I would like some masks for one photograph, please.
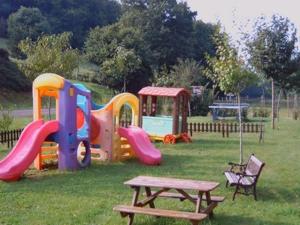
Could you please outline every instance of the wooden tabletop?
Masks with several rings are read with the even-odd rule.
[[[140,176],[139,176],[125,182],[124,183],[125,185],[134,186],[153,187],[160,188],[181,189],[192,190],[196,190],[206,192],[214,190],[214,189],[220,185],[216,182],[204,181],[195,180],[183,179],[170,178],[162,177]]]

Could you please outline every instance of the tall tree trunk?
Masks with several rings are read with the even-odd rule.
[[[276,112],[277,124],[279,121],[279,117],[280,103],[282,92],[282,88],[281,88],[278,96],[277,107]]]
[[[295,93],[294,98],[293,114],[293,117],[296,121],[298,118],[298,98],[297,93]]]
[[[275,102],[275,89],[274,80],[272,77],[272,114],[271,112],[272,116],[271,114],[272,122],[272,129],[275,129],[275,106],[274,108]]]
[[[239,126],[240,132],[239,130],[240,142],[240,164],[244,163],[243,162],[243,149],[242,140],[243,136],[242,123],[241,106],[240,93],[237,96],[238,104],[239,110],[238,108],[239,120]]]
[[[290,107],[289,98],[289,94],[288,92],[286,97],[287,103],[287,114],[289,118],[290,116]]]

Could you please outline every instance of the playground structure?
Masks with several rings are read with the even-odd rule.
[[[187,126],[188,102],[190,97],[190,93],[186,89],[182,88],[176,88],[154,87],[149,86],[143,88],[138,92],[140,100],[140,108],[141,108],[139,117],[140,121],[140,126],[150,135],[151,139],[161,141],[165,143],[170,143],[174,144],[179,138],[186,142],[190,142],[191,140],[187,133],[188,129]],[[172,116],[161,115],[157,115],[157,97],[165,97],[172,98],[173,102],[172,107]],[[150,102],[150,108],[148,105],[148,97],[151,97]]]
[[[155,149],[149,140],[147,140],[147,135],[144,130],[137,127],[139,114],[139,103],[138,98],[131,94],[127,93],[123,93],[116,96],[105,106],[98,106],[93,110],[90,91],[82,85],[77,84],[73,84],[69,81],[55,74],[48,73],[38,76],[33,83],[33,122],[27,125],[21,135],[16,145],[6,157],[0,161],[0,180],[9,181],[17,181],[34,160],[34,166],[39,170],[45,168],[49,160],[57,161],[59,170],[75,170],[89,166],[92,159],[112,161],[124,160],[129,158],[136,157],[143,163],[149,165],[159,165],[161,161],[161,154],[159,150]],[[55,98],[55,119],[45,122],[42,113],[42,102],[45,97]],[[129,106],[131,110],[131,125],[127,128],[120,128],[120,112],[123,105]]]

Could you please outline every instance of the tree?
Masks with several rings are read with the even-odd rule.
[[[203,21],[199,20],[200,21],[195,21],[193,27],[194,27],[193,38],[193,50],[194,54],[193,58],[203,66],[207,66],[206,59],[206,55],[214,56],[216,51],[216,47],[214,42],[213,39],[214,34],[217,28],[217,25],[212,24],[208,23],[204,23]]]
[[[122,47],[118,47],[114,56],[111,58],[104,61],[101,67],[100,76],[100,83],[108,86],[114,89],[121,90],[121,87],[124,92],[127,90],[127,85],[130,81],[135,82],[138,80],[138,77],[135,77],[133,72],[139,69],[141,64],[141,61],[134,51]]]
[[[169,68],[176,63],[178,58],[193,58],[193,24],[196,13],[191,11],[187,4],[183,2],[177,3],[176,0],[167,0],[163,1],[157,0],[148,0],[146,6],[148,7],[144,10],[143,25],[142,29],[144,34],[144,39],[146,44],[153,54],[153,63],[154,69],[158,69],[165,65]]]
[[[120,15],[120,5],[117,1],[107,0],[87,0],[57,0],[53,1],[45,0],[40,0],[35,2],[36,7],[40,8],[40,9],[47,18],[51,26],[53,33],[72,32],[73,34],[71,41],[72,46],[79,48],[83,47],[84,42],[88,33],[90,29],[100,26],[100,27],[111,24],[117,21]]]
[[[21,56],[18,47],[18,43],[22,40],[26,38],[31,38],[29,39],[35,40],[43,33],[47,33],[51,30],[48,22],[46,18],[42,15],[41,11],[37,8],[29,8],[21,7],[18,11],[10,15],[8,19],[8,32],[9,42],[8,42],[11,53],[15,56]]]
[[[206,75],[218,85],[220,89],[226,93],[233,93],[237,95],[239,108],[238,110],[239,116],[240,142],[240,163],[243,163],[243,156],[242,133],[241,108],[240,101],[240,92],[250,85],[253,84],[256,79],[256,76],[246,68],[242,61],[238,57],[237,50],[230,46],[230,41],[228,36],[225,32],[221,32],[219,27],[215,33],[214,37],[214,41],[217,47],[216,56],[207,58],[208,63],[208,67],[206,71]]]
[[[85,52],[88,59],[100,66],[100,75],[99,82],[117,90],[124,89],[124,83],[126,84],[126,90],[132,92],[137,92],[142,87],[148,84],[151,74],[149,54],[148,49],[143,40],[143,34],[139,26],[135,26],[136,19],[140,16],[139,11],[131,11],[125,13],[120,20],[120,21],[112,25],[101,28],[97,27],[91,30],[85,44]],[[116,61],[121,62],[123,61],[125,66],[120,70],[121,66],[115,65]],[[115,71],[116,75],[112,75],[113,71]],[[123,81],[126,77],[126,82]]]
[[[79,54],[77,50],[71,48],[70,44],[71,34],[69,33],[64,33],[57,35],[45,35],[38,38],[36,42],[28,38],[20,42],[19,47],[22,53],[23,53],[27,56],[26,60],[19,63],[19,67],[30,80],[34,80],[37,76],[43,73],[49,72],[56,73],[66,78],[70,78],[74,69],[78,67],[79,59]]]
[[[275,129],[275,111],[274,107],[275,95],[275,85],[279,85],[281,89],[285,87],[289,84],[290,76],[295,73],[297,69],[295,59],[296,48],[295,45],[297,41],[296,29],[289,19],[277,15],[273,15],[271,22],[267,22],[264,17],[258,19],[255,25],[255,30],[253,35],[246,35],[246,41],[247,51],[250,56],[250,63],[258,72],[263,73],[266,77],[272,81],[272,128]]]

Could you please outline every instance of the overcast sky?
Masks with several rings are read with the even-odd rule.
[[[245,27],[244,30],[249,31],[254,20],[261,15],[270,16],[274,14],[278,14],[289,18],[291,22],[293,22],[298,31],[298,40],[300,35],[300,0],[181,0],[186,1],[192,10],[198,12],[197,18],[202,20],[205,22],[211,22],[215,23],[219,20],[225,29],[235,40],[239,38],[239,27]]]

